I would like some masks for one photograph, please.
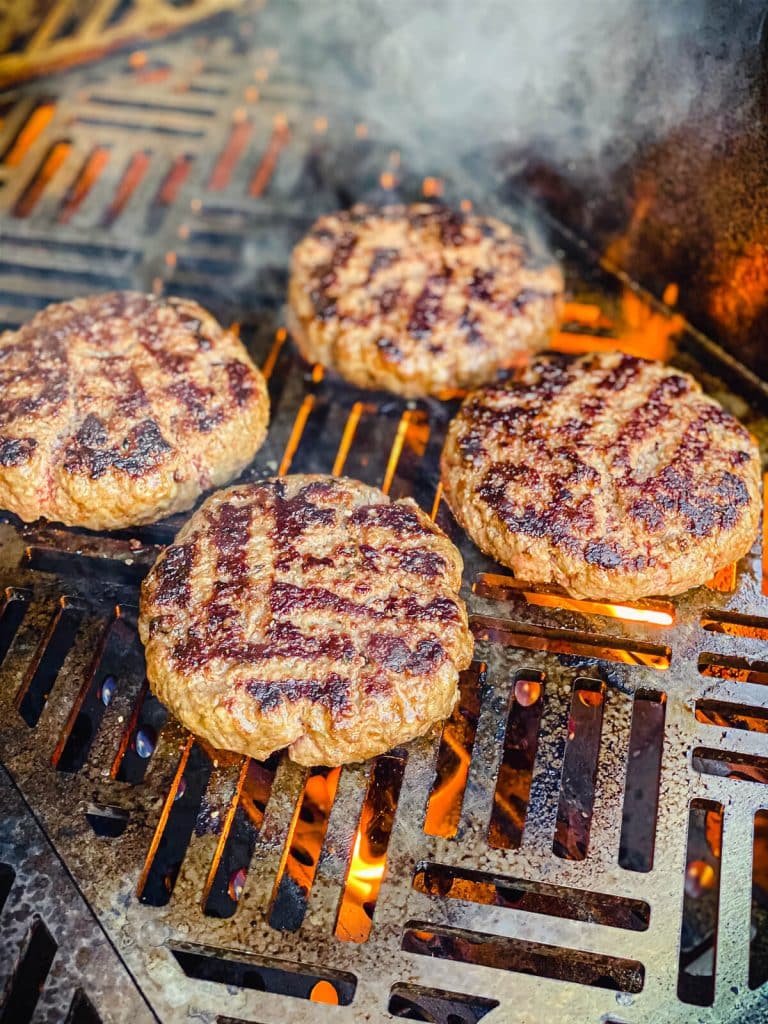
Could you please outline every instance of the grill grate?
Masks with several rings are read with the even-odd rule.
[[[194,296],[238,329],[268,377],[274,416],[267,444],[244,478],[277,471],[344,472],[418,500],[462,546],[478,653],[462,681],[460,705],[443,731],[365,765],[308,772],[278,757],[261,766],[210,750],[186,734],[147,691],[135,622],[138,582],[182,519],[108,536],[50,526],[0,525],[0,724],[2,828],[0,854],[2,1020],[70,1020],[242,1022],[414,1019],[448,1021],[768,1021],[768,798],[765,748],[768,594],[758,547],[739,569],[676,601],[619,606],[574,600],[515,581],[464,542],[440,499],[436,463],[449,409],[355,391],[296,361],[281,322],[288,252],[317,213],[353,199],[439,195],[513,217],[492,176],[445,178],[409,167],[335,95],[320,104],[303,84],[290,45],[290,8],[258,20],[259,49],[243,60],[244,28],[234,15],[215,32],[152,48],[142,59],[114,56],[62,80],[54,97],[42,82],[10,93],[0,141],[0,321],[13,326],[53,299],[126,285]],[[767,422],[748,403],[752,392],[726,389],[709,343],[596,264],[567,236],[557,233],[574,299],[556,344],[565,350],[615,345],[663,356],[679,333],[678,359],[764,438]]]

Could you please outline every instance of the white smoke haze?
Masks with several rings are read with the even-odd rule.
[[[722,4],[703,0],[428,0],[390,0],[386,2],[341,0],[329,5],[320,1],[301,5],[296,27],[307,47],[308,59],[326,81],[330,73],[339,87],[349,90],[360,114],[406,151],[427,153],[437,161],[497,143],[533,150],[558,162],[614,166],[629,157],[638,143],[660,138],[688,118],[704,119],[727,107],[727,91],[738,91],[745,34],[754,34],[763,4],[736,0]]]

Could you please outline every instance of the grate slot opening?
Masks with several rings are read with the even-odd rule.
[[[149,690],[147,681],[144,679],[129,721],[121,739],[120,745],[111,770],[112,777],[119,781],[139,785],[143,780],[151,758],[156,748],[159,735],[168,718],[168,714],[165,708]]]
[[[14,217],[22,219],[28,217],[33,211],[49,184],[69,157],[73,145],[69,139],[60,139],[50,145],[29,182],[15,203],[12,212]]]
[[[279,759],[277,753],[265,762],[250,760],[244,770],[243,783],[234,799],[234,814],[225,824],[209,875],[203,900],[205,915],[224,918],[234,914],[243,891],[255,846],[263,821],[265,810],[270,797]]]
[[[642,689],[636,692],[633,704],[625,783],[619,855],[619,865],[627,871],[649,872],[653,865],[659,802],[660,780],[666,710],[666,694]]]
[[[38,648],[32,663],[16,696],[16,707],[21,717],[30,728],[34,728],[38,722],[66,657],[73,644],[84,614],[81,608],[69,604],[66,598],[62,598],[58,609],[51,620]]]
[[[632,665],[645,665],[661,671],[670,667],[671,650],[668,646],[638,641],[626,640],[612,636],[567,629],[554,628],[480,615],[473,615],[470,619],[470,625],[476,639],[524,649],[550,652],[555,654],[574,655],[621,662]]]
[[[714,1001],[718,922],[719,912],[720,864],[722,843],[723,809],[722,804],[696,798],[690,805],[680,945],[677,992],[679,999],[685,1003],[702,1006],[712,1005]]]
[[[577,678],[574,683],[568,726],[568,732],[562,771],[553,850],[558,857],[569,860],[583,860],[587,854],[594,801],[606,690],[605,684],[600,680]]]
[[[242,117],[233,124],[226,142],[215,164],[207,184],[208,191],[220,191],[226,188],[230,181],[235,168],[244,154],[253,132],[253,122]]]
[[[119,181],[112,199],[104,213],[101,220],[101,227],[107,228],[112,226],[118,219],[147,172],[152,158],[152,150],[145,149],[137,151],[131,156]]]
[[[542,977],[635,994],[643,990],[645,969],[639,961],[599,954],[568,948],[446,927],[436,927],[428,923],[408,922],[403,936],[402,949],[410,953]]]
[[[102,805],[90,804],[85,813],[85,818],[96,836],[103,838],[117,838],[125,832],[130,819],[130,812],[114,805]]]
[[[141,902],[153,906],[164,906],[169,902],[194,829],[213,767],[211,760],[201,746],[190,738],[182,756],[151,845],[137,890],[137,895]]]
[[[15,870],[9,865],[4,863],[0,863],[0,913],[1,913],[11,890],[15,877]]]
[[[675,609],[671,602],[657,601],[646,601],[635,604],[614,604],[600,601],[571,598],[566,592],[553,587],[545,589],[539,588],[533,589],[531,584],[507,575],[485,572],[481,572],[476,575],[472,588],[474,594],[491,600],[512,601],[522,595],[528,604],[549,608],[574,611],[592,615],[664,627],[675,624]]]
[[[79,554],[41,545],[31,545],[25,550],[24,563],[30,569],[72,578],[91,580],[95,577],[105,577],[117,583],[134,586],[144,578],[150,566],[136,559],[132,564],[123,560],[100,555]],[[106,280],[101,283],[113,289],[117,283],[113,280]]]
[[[0,1014],[0,1024],[28,1024],[32,1017],[58,948],[56,943],[42,920],[36,914],[22,952],[11,977]]]
[[[436,773],[428,801],[423,831],[430,835],[452,838],[457,834],[476,734],[482,698],[487,685],[487,668],[484,663],[474,662],[469,669],[461,673],[459,684],[459,700],[450,718],[443,728],[436,764]]]
[[[341,768],[317,767],[309,773],[297,804],[293,822],[287,838],[271,899],[268,920],[271,927],[283,931],[296,931],[300,927],[305,915],[327,829],[328,822],[338,786]]]
[[[339,1005],[349,1005],[353,1001],[357,980],[352,973],[331,971],[274,959],[232,953],[229,957],[227,951],[180,944],[169,947],[171,952],[186,976],[200,980],[210,981],[239,988],[252,989],[310,1000],[319,983],[323,982],[332,986],[337,993]]]
[[[82,989],[78,989],[75,993],[66,1018],[65,1024],[102,1024],[102,1020],[91,1002],[85,994]]]
[[[517,673],[510,696],[501,763],[495,789],[488,836],[489,846],[502,849],[517,849],[521,844],[527,814],[543,709],[543,695],[546,676],[543,672],[525,670]]]
[[[695,748],[692,755],[692,766],[694,770],[702,774],[737,780],[768,784],[768,757],[726,751],[718,749],[706,748]]]
[[[9,589],[5,594],[5,599],[0,607],[0,665],[4,661],[27,611],[27,597],[18,592]]]
[[[148,233],[155,233],[162,224],[167,210],[174,205],[184,184],[189,176],[195,161],[194,154],[181,154],[174,158],[167,173],[160,184],[156,193],[148,208],[145,226]]]
[[[754,830],[752,876],[751,933],[749,961],[749,988],[754,989],[761,987],[768,979],[768,810],[761,810],[756,813],[754,820]]]
[[[729,702],[710,699],[696,701],[695,710],[696,721],[709,725],[764,733],[768,732],[768,708],[754,707],[745,708],[741,705]]]
[[[497,1000],[477,995],[470,996],[463,994],[411,985],[397,984],[392,987],[387,1010],[396,1017],[419,1021],[430,1021],[436,1024],[476,1024],[492,1010],[500,1005]]]
[[[501,907],[634,931],[646,931],[650,921],[650,907],[645,901],[567,887],[432,863],[421,862],[417,867],[413,880],[414,889],[427,895],[461,900],[484,905]]]
[[[709,609],[702,614],[701,624],[704,629],[711,632],[723,633],[728,635],[763,640],[768,640],[768,618],[760,616],[724,611],[717,609]]]
[[[16,167],[21,163],[30,148],[47,127],[53,118],[56,107],[55,101],[51,98],[46,97],[39,100],[22,124],[15,136],[11,140],[2,155],[2,163],[8,167]]]
[[[128,621],[118,607],[117,617],[108,623],[78,698],[73,707],[53,756],[53,763],[59,771],[71,773],[79,771],[85,764],[104,717],[120,688],[136,686],[135,680],[143,677],[144,665],[143,652],[139,643],[134,621]]]
[[[373,763],[357,829],[334,930],[336,937],[344,941],[365,942],[370,935],[375,908],[381,884],[386,868],[387,851],[393,826],[407,759],[406,753],[394,752],[378,757]]]
[[[100,145],[93,148],[85,159],[77,175],[75,180],[61,204],[58,216],[59,223],[69,223],[73,216],[80,208],[90,192],[108,165],[111,154],[110,146]]]
[[[758,661],[752,661],[746,658],[704,652],[698,658],[698,670],[704,676],[735,682],[768,685],[768,662]]]

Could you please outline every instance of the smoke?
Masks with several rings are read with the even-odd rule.
[[[311,78],[313,66],[322,76],[321,91],[330,74],[378,136],[436,163],[497,143],[547,157],[560,164],[614,167],[630,157],[637,145],[660,138],[684,121],[712,119],[729,107],[729,99],[739,91],[744,76],[746,43],[755,43],[761,3],[657,0],[423,0],[338,0],[330,5],[317,0],[301,6],[296,25],[305,45],[304,65]]]

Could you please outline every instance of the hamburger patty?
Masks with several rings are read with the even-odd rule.
[[[579,357],[542,356],[504,387],[493,387],[470,394],[449,428],[440,466],[445,494],[454,515],[478,546],[527,581],[558,584],[577,597],[632,599],[650,595],[675,594],[708,581],[719,569],[746,554],[756,537],[760,511],[760,452],[745,428],[702,390],[693,377],[666,366],[615,353]]]
[[[249,463],[265,438],[269,409],[265,381],[238,339],[193,301],[117,291],[49,306],[17,331],[0,334],[0,506],[31,522],[40,517],[95,529],[117,528],[150,521],[189,507],[204,490],[230,480]]]
[[[456,700],[458,672],[470,663],[473,646],[464,605],[458,595],[463,561],[451,543],[411,499],[392,502],[378,489],[344,478],[297,475],[224,490],[207,499],[155,565],[143,585],[139,625],[151,688],[188,728],[215,746],[263,759],[284,746],[298,763],[333,765],[365,759],[426,732],[432,723],[449,715]]]
[[[359,387],[388,389],[406,396],[444,395],[494,379],[498,371],[527,360],[529,354],[544,347],[556,319],[564,281],[559,267],[534,259],[526,240],[501,221],[467,214],[428,204],[370,209],[363,206],[321,217],[293,252],[289,296],[292,334],[304,358],[333,369]]]

